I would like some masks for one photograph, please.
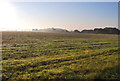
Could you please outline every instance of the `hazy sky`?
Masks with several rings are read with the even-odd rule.
[[[2,29],[11,30],[9,29],[16,30],[30,30],[35,28],[39,29],[44,28],[49,28],[53,27],[58,28],[62,28],[70,30],[78,29],[79,30],[88,29],[92,29],[98,27],[113,26],[117,26],[118,24],[118,3],[116,2],[15,2],[11,4],[14,8],[14,12],[16,16],[15,16],[13,21],[15,21],[15,26],[11,25],[11,27],[9,26],[10,27],[3,25],[7,28],[0,28]],[[11,17],[8,22],[12,20],[13,18]],[[8,12],[7,14],[9,14]]]

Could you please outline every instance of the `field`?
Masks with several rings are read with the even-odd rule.
[[[81,81],[85,80],[89,80],[89,81],[98,79],[113,80],[118,80],[120,79],[118,75],[119,73],[120,75],[118,60],[120,59],[118,56],[119,52],[118,47],[118,35],[97,34],[90,34],[70,33],[50,33],[30,32],[3,32],[2,35],[2,80],[5,81],[14,81],[23,80],[27,81],[27,79],[33,81],[37,81],[35,80],[41,81],[45,81],[49,79],[60,80],[73,80],[75,79]]]

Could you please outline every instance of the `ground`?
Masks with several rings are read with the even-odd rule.
[[[62,80],[73,79],[80,80],[84,79],[85,80],[93,80],[97,79],[114,80],[119,80],[119,78],[118,74],[120,73],[119,68],[118,60],[120,59],[118,55],[119,54],[118,45],[118,35],[102,34],[90,34],[70,33],[50,33],[30,32],[3,32],[2,35],[2,64],[2,77],[3,81],[17,81],[21,79],[24,80],[37,80],[42,81],[47,79]]]

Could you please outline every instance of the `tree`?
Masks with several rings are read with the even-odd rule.
[[[79,33],[81,32],[77,30],[73,30],[75,31],[74,32]]]

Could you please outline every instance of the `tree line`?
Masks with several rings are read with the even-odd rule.
[[[113,28],[107,27],[105,28],[96,28],[92,30],[82,30],[81,32],[78,30],[74,30],[74,32],[81,33],[89,33],[102,34],[120,34],[120,30],[116,28]]]
[[[65,29],[58,28],[54,28],[40,29],[33,29],[32,31],[46,32],[67,32],[80,33],[88,33],[101,34],[120,34],[120,30],[116,28],[106,27],[104,28],[96,28],[92,30],[84,30],[80,31],[76,29],[77,30],[71,31],[69,31]]]

